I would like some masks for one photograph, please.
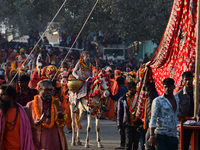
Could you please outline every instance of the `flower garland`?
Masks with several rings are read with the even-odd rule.
[[[78,61],[81,65],[81,70],[86,80],[88,78],[85,73],[84,68],[84,67],[87,68],[91,68],[91,77],[92,75],[92,66],[90,62],[89,65],[90,66],[85,65],[83,61],[83,58],[79,58],[81,59]]]
[[[145,68],[140,68],[138,72],[139,77],[142,78],[145,72]]]
[[[136,78],[137,74],[136,72],[130,72],[129,75],[130,79],[134,82],[136,82]]]
[[[52,123],[48,124],[44,121],[42,122],[42,126],[46,127],[44,128],[51,129],[54,125],[54,120],[55,122],[54,118],[55,120],[54,116],[55,112],[54,107],[54,99],[52,99],[51,106],[51,122]],[[37,118],[41,118],[41,115],[38,108],[38,95],[34,96],[34,108]]]
[[[100,73],[102,71],[99,71],[97,76],[91,79],[93,80],[90,81],[90,85],[91,83],[95,83],[89,86],[91,87],[88,87],[88,91],[91,91],[86,98],[88,100],[88,104],[87,105],[89,108],[89,110],[93,109],[95,107],[92,102],[92,99],[97,96],[99,96],[100,99],[101,97],[102,102],[100,107],[97,107],[95,111],[91,112],[92,117],[94,117],[98,114],[103,113],[103,112],[102,108],[105,107],[106,103],[106,98],[104,97],[103,96],[101,83],[101,79],[99,78],[105,77],[105,81],[107,81],[108,90],[110,91],[111,90],[110,85],[109,79],[108,77],[110,76],[105,73],[104,74]],[[100,86],[96,89],[98,90],[93,89],[97,86]]]
[[[82,65],[86,68],[90,68],[92,66],[90,62],[88,67],[85,63],[82,63]]]
[[[132,103],[131,103],[134,99],[135,97],[135,95],[131,101],[129,94],[128,96],[128,93],[126,93],[127,99],[128,97],[127,103],[128,101],[128,106],[129,110],[130,114],[133,112],[131,110],[130,112],[131,109],[130,108]],[[135,118],[133,115],[130,115],[130,121],[132,123],[137,121],[138,119],[139,118],[135,116]],[[134,105],[134,107],[135,107],[135,106]]]
[[[57,123],[58,128],[60,128],[64,127],[66,123],[67,115],[64,114],[64,115],[63,119],[59,119],[58,116],[59,115],[56,115],[55,119],[56,125]]]

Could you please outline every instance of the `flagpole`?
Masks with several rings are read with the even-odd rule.
[[[199,12],[200,1],[198,0],[197,1],[197,31],[196,46],[196,53],[195,68],[195,93],[194,97],[195,95],[194,100],[194,117],[197,117],[197,115],[199,104],[199,66],[200,60],[199,62],[200,50],[199,52],[200,44],[200,35],[199,30],[200,10]]]

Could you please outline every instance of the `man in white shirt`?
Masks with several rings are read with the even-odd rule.
[[[173,90],[175,89],[174,80],[171,78],[167,78],[165,79],[164,79],[162,84],[163,84],[164,93],[163,95],[158,97],[153,100],[151,112],[151,117],[149,125],[150,131],[150,135],[149,142],[150,146],[155,146],[156,150],[178,150],[178,140],[176,136],[177,130],[176,126],[177,124],[177,117],[179,110],[179,98],[173,94]]]

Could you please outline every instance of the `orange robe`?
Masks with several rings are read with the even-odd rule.
[[[10,108],[9,110],[8,108],[7,114],[10,118],[7,117],[6,126],[4,133],[4,137],[3,141],[4,149],[11,149],[20,150],[20,114],[18,113],[17,119],[16,123],[14,127],[9,124],[8,122],[10,122],[14,120],[16,112],[16,108]],[[11,130],[12,130],[12,132],[8,131]]]
[[[116,95],[119,88],[116,80],[120,75],[116,77],[113,82],[112,91],[111,91],[113,95]]]
[[[17,107],[19,108],[18,115],[16,120],[16,124],[14,125],[14,129],[10,122],[15,120],[14,119],[16,114],[16,108],[9,108],[6,114],[3,114],[3,112],[1,108],[0,110],[0,124],[1,122],[0,129],[0,150],[10,149],[14,150],[12,149],[18,150],[16,149],[30,150],[34,150],[34,146],[30,129],[31,129],[29,122],[28,117],[24,109],[21,105],[17,103]]]
[[[64,112],[67,116],[66,125],[67,129],[72,130],[71,122],[72,123],[70,108],[69,107],[70,103],[67,99],[67,94],[66,96],[65,92],[67,89],[68,88],[67,85],[63,85],[61,90],[63,98],[62,105],[64,109]]]
[[[113,119],[115,116],[115,101],[110,98],[109,97],[108,108],[111,110],[105,113],[105,117],[110,118],[108,119]],[[115,80],[113,79],[111,79],[111,86],[113,90],[113,85]]]

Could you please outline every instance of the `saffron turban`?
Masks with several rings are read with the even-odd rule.
[[[17,69],[14,69],[10,70],[9,74],[10,73],[11,76],[14,72],[18,72],[18,70]]]

